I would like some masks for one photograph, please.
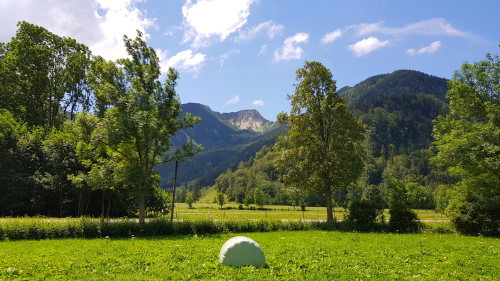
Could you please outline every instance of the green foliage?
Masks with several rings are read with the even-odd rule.
[[[500,147],[500,60],[498,56],[487,55],[485,60],[472,64],[464,63],[461,69],[455,73],[453,78],[450,82],[447,96],[450,100],[450,114],[436,119],[434,135],[436,139],[435,146],[438,153],[432,160],[435,164],[447,168],[452,175],[459,179],[458,183],[454,185],[454,195],[447,210],[458,230],[465,233],[476,233],[497,232],[500,227],[500,159],[499,155]]]
[[[268,204],[268,195],[261,190],[262,189],[256,188],[254,190],[254,203],[260,208],[264,208],[265,205]]]
[[[90,98],[85,88],[86,82],[86,73],[90,63],[90,50],[85,45],[81,44],[70,38],[60,37],[41,27],[23,21],[18,24],[18,30],[12,40],[3,46],[3,54],[0,58],[0,72],[2,77],[0,81],[0,93],[1,107],[10,111],[30,126],[60,127],[67,116],[73,118],[77,111],[90,106]]]
[[[309,189],[324,195],[327,207],[327,222],[333,222],[331,193],[334,189],[343,188],[358,178],[363,170],[363,157],[365,153],[363,145],[364,135],[364,126],[347,111],[344,101],[336,93],[336,85],[329,70],[317,62],[306,62],[303,68],[296,71],[297,83],[294,94],[288,97],[291,101],[291,110],[289,116],[283,113],[279,118],[282,122],[287,124],[290,129],[287,135],[279,138],[276,148],[280,154],[277,164],[286,171],[284,177],[285,184],[289,186],[293,185],[303,189]]]
[[[188,204],[188,205],[190,209],[194,207],[193,206],[194,200],[193,195],[190,191],[186,196],[185,203]]]
[[[224,193],[220,192],[218,192],[215,199],[216,203],[220,206],[221,210],[223,206],[226,202],[226,197]]]
[[[418,223],[418,219],[416,214],[410,207],[410,201],[405,183],[399,180],[393,179],[387,181],[386,185],[389,190],[389,216],[390,214],[389,226],[392,231],[403,232],[401,233],[410,232],[416,232],[419,226]]]
[[[369,200],[363,199],[361,200],[357,200],[349,202],[347,220],[353,223],[355,229],[363,231],[368,231],[373,229],[377,217],[381,210],[379,205],[378,207],[376,202]]]

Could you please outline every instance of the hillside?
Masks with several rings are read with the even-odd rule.
[[[371,140],[373,145],[374,155],[378,156],[384,151],[388,152],[390,146],[401,152],[428,148],[432,140],[433,119],[448,112],[448,106],[445,96],[447,89],[447,79],[431,76],[421,72],[409,70],[399,70],[392,73],[374,76],[367,79],[352,87],[342,89],[341,95],[345,97],[348,105],[371,129]]]
[[[446,101],[445,95],[447,90],[447,81],[446,79],[433,76],[417,71],[411,70],[398,70],[388,74],[383,74],[370,77],[354,86],[355,87],[344,87],[339,90],[339,94],[345,97],[348,103],[363,101],[364,102],[368,102],[374,100],[376,97],[393,94],[402,95],[411,94],[409,95],[424,94],[431,95],[443,101]]]

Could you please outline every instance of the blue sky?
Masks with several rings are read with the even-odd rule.
[[[320,0],[303,1],[293,0],[84,0],[1,0],[0,5],[0,42],[7,42],[15,34],[17,21],[24,20],[40,25],[59,35],[71,37],[89,46],[93,52],[112,60],[125,56],[122,40],[123,34],[135,36],[135,29],[146,33],[148,44],[157,50],[164,72],[170,66],[175,67],[181,74],[177,90],[182,102],[196,102],[205,104],[220,112],[230,112],[246,109],[257,109],[266,118],[273,121],[278,113],[289,110],[290,106],[286,96],[294,92],[295,72],[306,61],[319,61],[331,70],[338,87],[352,86],[371,76],[401,69],[412,69],[449,79],[464,61],[474,62],[483,59],[486,53],[500,54],[500,1],[496,0],[431,0],[408,1],[398,0],[360,0],[352,1]]]

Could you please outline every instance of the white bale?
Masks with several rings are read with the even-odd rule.
[[[255,241],[250,238],[243,236],[237,236],[232,238],[231,238],[225,242],[220,251],[219,258],[220,262],[225,265],[238,267],[243,266],[250,265],[254,266],[258,268],[265,265],[265,259],[264,254],[261,248]]]

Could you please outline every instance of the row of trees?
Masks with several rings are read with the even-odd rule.
[[[104,202],[107,197],[108,213],[112,203],[129,214],[131,202],[137,203],[140,222],[144,222],[147,202],[160,209],[165,208],[168,195],[159,188],[159,175],[152,168],[167,161],[180,160],[197,152],[200,148],[188,143],[178,149],[173,148],[170,140],[178,130],[194,126],[200,119],[187,114],[180,117],[180,102],[175,90],[179,73],[170,67],[164,83],[160,82],[160,71],[159,60],[153,48],[147,46],[139,31],[135,40],[124,36],[124,44],[130,57],[113,62],[92,55],[88,48],[72,39],[60,37],[39,26],[21,22],[15,36],[10,42],[0,45],[0,155],[0,215],[74,215],[95,214],[96,192],[101,192],[101,215],[104,215]]]

